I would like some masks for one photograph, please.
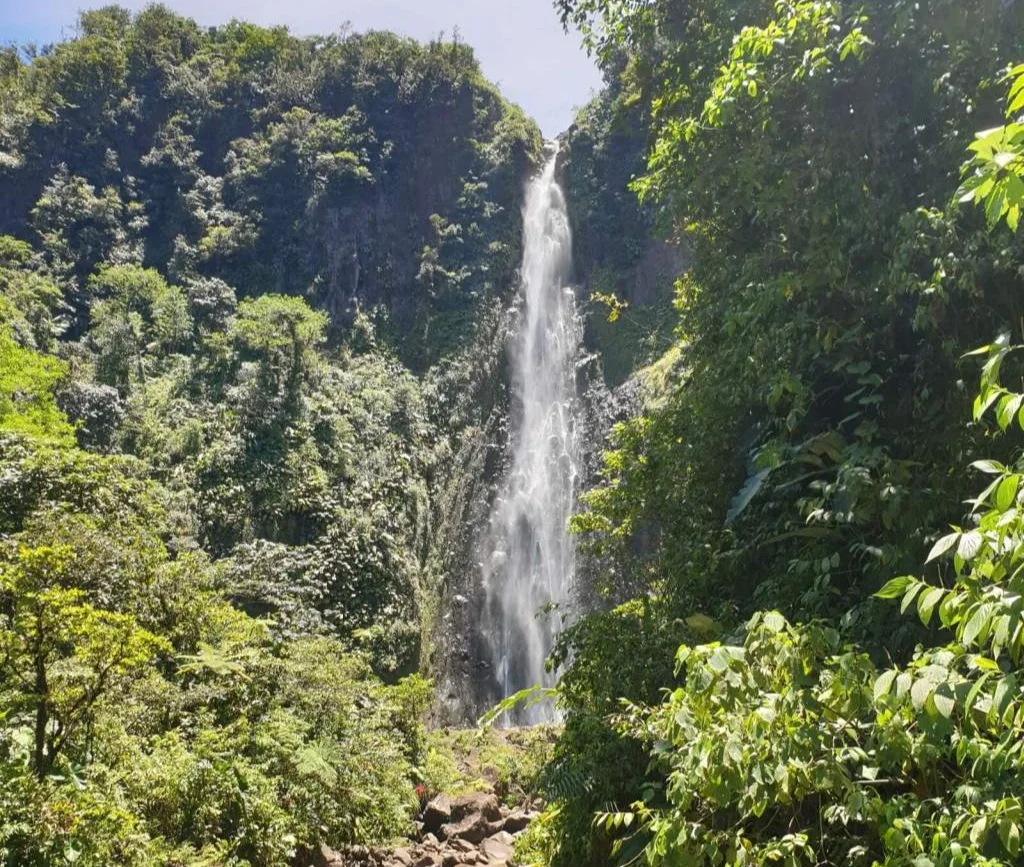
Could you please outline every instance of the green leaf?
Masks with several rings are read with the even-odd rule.
[[[960,595],[955,592],[949,592],[942,600],[939,606],[939,613],[940,623],[945,627],[949,627],[954,623],[958,610],[961,599]]]
[[[957,552],[965,561],[969,561],[978,554],[982,544],[983,538],[981,534],[977,531],[971,531],[961,535],[957,548]]]
[[[877,598],[886,599],[893,599],[901,597],[906,591],[912,582],[916,580],[913,576],[900,576],[889,581],[878,591],[874,594]]]
[[[971,657],[970,661],[973,667],[986,672],[999,672],[1000,670],[998,663],[988,657],[979,654]]]
[[[987,355],[995,348],[995,344],[988,344],[969,351],[964,353],[960,358],[967,358],[976,356]]]
[[[1008,208],[1005,218],[1007,225],[1011,231],[1015,233],[1017,230],[1019,225],[1021,214],[1021,205],[1014,203]]]
[[[507,697],[486,712],[478,719],[477,724],[480,729],[488,729],[505,713],[516,709],[519,705],[528,708],[547,700],[556,698],[559,694],[557,687],[544,687],[538,684],[525,688]]]
[[[897,698],[903,698],[911,688],[912,682],[912,678],[909,672],[904,671],[899,674],[896,679],[896,694]]]
[[[1007,818],[999,821],[998,832],[1000,841],[1007,852],[1012,858],[1016,858],[1019,854],[1021,849],[1021,834],[1019,824]]]
[[[915,579],[905,594],[901,603],[900,612],[902,614],[906,612],[913,603],[916,596],[927,586],[922,582]]]
[[[996,492],[995,501],[996,508],[1001,511],[1005,511],[1011,507],[1015,500],[1018,488],[1020,477],[1016,474],[1005,477],[999,486]]]
[[[1007,111],[1008,115],[1014,115],[1021,111],[1024,106],[1024,90],[1021,90],[1012,98],[1008,106]]]
[[[925,562],[929,562],[941,556],[957,544],[961,534],[958,532],[954,532],[939,539],[933,546]]]
[[[770,469],[762,469],[749,476],[740,490],[732,499],[725,520],[726,525],[732,524],[749,505],[763,485],[770,473]]]
[[[877,701],[889,693],[897,676],[898,672],[894,668],[884,672],[876,679],[873,689],[873,696],[875,701]]]
[[[930,680],[922,678],[914,681],[911,691],[911,698],[913,706],[916,710],[921,710],[936,688],[936,683]]]
[[[972,843],[979,848],[983,846],[988,832],[988,817],[982,817],[973,823],[969,836]]]
[[[996,387],[984,386],[979,392],[974,400],[972,416],[975,421],[979,421],[989,407],[998,399],[1001,393],[1000,389]],[[989,464],[990,462],[983,461],[979,463]],[[983,473],[991,471],[983,469]],[[997,472],[995,469],[990,472]]]
[[[979,605],[969,619],[964,627],[961,637],[961,641],[964,646],[970,646],[975,640],[984,628],[990,615],[990,609],[988,605]]]
[[[997,685],[993,698],[993,709],[997,718],[1001,718],[1008,708],[1017,690],[1017,680],[1014,675],[1010,674],[1000,679]]]
[[[968,711],[973,709],[976,699],[981,692],[985,683],[990,679],[991,673],[985,672],[971,688],[966,697],[964,705]]]
[[[952,695],[948,684],[940,684],[933,695],[932,700],[938,712],[945,718],[950,718],[953,712],[955,705],[955,700]]]
[[[723,647],[717,647],[708,658],[708,664],[712,671],[719,674],[725,671],[729,668],[729,659],[727,653]]]
[[[1006,430],[1009,425],[1020,408],[1024,395],[1016,394],[1006,394],[999,402],[996,413],[997,423],[1002,430]]]
[[[985,473],[992,474],[1001,474],[1006,472],[1006,467],[997,461],[989,460],[979,460],[972,462],[971,466]]]
[[[938,587],[932,587],[922,593],[918,599],[918,609],[919,617],[925,625],[928,625],[932,617],[936,605],[942,598],[946,591],[942,588]]]

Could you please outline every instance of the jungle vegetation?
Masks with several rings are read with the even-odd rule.
[[[533,863],[692,865],[1008,865],[1020,863],[1022,727],[1019,497],[1023,246],[1018,229],[1022,199],[1023,13],[1018,4],[990,2],[767,2],[558,0],[563,20],[579,28],[609,81],[603,104],[580,115],[584,131],[623,151],[594,121],[610,112],[628,130],[643,129],[642,164],[628,183],[654,232],[684,250],[690,266],[675,280],[675,336],[669,348],[642,373],[644,408],[615,429],[599,483],[586,494],[573,528],[609,568],[597,579],[608,605],[563,633],[554,661],[567,663],[558,690],[566,725],[550,769],[548,808],[525,849]]]
[[[380,843],[410,832],[422,796],[460,779],[452,759],[427,729],[433,628],[466,469],[501,398],[500,321],[515,286],[522,184],[542,152],[537,127],[482,77],[470,49],[455,38],[423,45],[382,32],[309,38],[238,22],[207,29],[154,5],[135,15],[114,7],[82,14],[74,39],[41,49],[11,47],[0,54],[0,823],[0,865],[288,865],[325,843]],[[599,473],[571,524],[592,563],[586,595],[600,603],[561,635],[553,657],[564,730],[511,788],[541,791],[547,807],[517,844],[521,862],[539,865],[1010,867],[1021,862],[1024,742],[1024,243],[1019,225],[1024,199],[1024,6],[1001,0],[555,0],[603,69],[606,85],[565,136],[562,170],[577,241],[577,273],[595,297],[587,339],[606,357],[606,379],[639,390],[640,408],[612,431]],[[652,257],[676,265],[675,279],[637,289]]]
[[[284,865],[319,846],[385,841],[407,833],[433,773],[423,716],[431,701],[422,636],[430,633],[447,549],[449,479],[459,473],[458,455],[494,396],[495,332],[518,261],[522,184],[541,151],[538,128],[482,77],[470,48],[456,39],[423,44],[382,32],[306,38],[237,21],[207,30],[159,5],[133,14],[115,6],[82,14],[73,38],[47,48],[8,47],[0,55],[0,818],[0,865]]]

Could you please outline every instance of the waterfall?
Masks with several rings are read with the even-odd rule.
[[[575,545],[566,528],[574,507],[579,467],[573,414],[576,396],[574,365],[580,341],[580,326],[569,281],[571,264],[571,236],[564,195],[555,178],[557,145],[553,143],[545,169],[527,187],[523,215],[523,255],[521,267],[521,312],[511,350],[511,378],[512,394],[509,467],[492,512],[483,549],[483,587],[487,598],[482,627],[498,687],[504,697],[538,683],[552,683],[543,666],[552,646],[558,613],[554,608],[568,602],[574,574]],[[519,711],[515,723],[532,723],[551,718],[554,711],[548,702]]]

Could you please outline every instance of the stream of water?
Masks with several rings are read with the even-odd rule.
[[[508,471],[493,509],[484,546],[483,583],[486,594],[484,633],[497,683],[505,697],[534,684],[550,685],[554,677],[544,669],[560,617],[558,607],[568,601],[575,570],[574,540],[566,531],[577,493],[579,459],[573,413],[576,401],[575,364],[581,336],[573,292],[569,284],[572,254],[571,235],[564,194],[555,178],[557,146],[552,145],[544,170],[529,183],[523,210],[522,309],[511,352],[511,451]],[[552,718],[553,710],[549,702],[519,710],[511,722],[529,724]]]

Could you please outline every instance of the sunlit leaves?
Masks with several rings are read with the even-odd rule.
[[[889,580],[875,595],[879,598],[886,599],[893,599],[902,597],[913,580],[910,576],[903,576]]]
[[[0,324],[0,431],[65,444],[72,442],[73,430],[66,417],[56,405],[55,391],[67,375],[67,366],[57,359],[18,345],[4,325]]]
[[[1015,118],[1024,107],[1024,67],[1018,66],[1006,74],[1011,83],[1007,105],[1007,116],[1012,119],[1004,126],[979,132],[968,148],[970,156],[963,168],[963,181],[957,195],[960,204],[973,203],[983,208],[986,221],[991,228],[1004,220],[1010,231],[1016,231],[1021,220],[1021,210],[1024,205],[1024,126]]]
[[[1021,812],[1013,784],[1002,775],[1019,773],[1024,761],[1019,745],[1024,739],[1024,703],[1018,673],[1024,657],[1024,524],[1016,506],[1021,477],[1010,464],[978,459],[971,468],[987,476],[988,486],[973,501],[972,524],[939,537],[928,555],[929,572],[942,583],[907,575],[891,578],[875,596],[899,601],[903,613],[914,611],[924,625],[943,630],[946,642],[920,648],[905,665],[880,671],[854,651],[839,646],[836,634],[814,625],[792,626],[777,612],[758,613],[749,621],[744,645],[681,646],[676,659],[686,679],[659,708],[628,707],[619,724],[635,737],[658,739],[659,754],[668,766],[670,804],[662,810],[633,805],[652,840],[646,851],[653,864],[674,863],[671,858],[699,859],[707,844],[725,852],[729,842],[712,819],[727,810],[752,846],[727,864],[766,863],[794,842],[756,825],[770,803],[784,816],[801,797],[816,797],[818,826],[792,815],[788,826],[806,829],[801,845],[820,853],[837,852],[853,802],[834,793],[857,791],[855,815],[879,828],[872,845],[896,860],[911,846],[919,853],[954,847],[972,857],[1016,858],[1020,850]],[[982,385],[999,390],[1000,363],[1013,348],[1002,338],[986,349]],[[857,784],[885,780],[916,794],[893,801],[882,790]],[[605,813],[601,826],[609,833],[623,833],[624,823]],[[1017,424],[1018,405],[1012,400],[1011,424]],[[981,804],[982,790],[998,796]],[[936,761],[946,769],[935,777]]]
[[[873,686],[873,698],[877,701],[887,695],[888,695],[894,684],[898,673],[895,669],[890,669],[883,672],[876,680]]]
[[[75,552],[68,547],[41,546],[19,549],[17,556],[0,565],[0,676],[21,694],[19,703],[34,716],[33,771],[43,779],[63,753],[81,737],[96,715],[96,704],[123,689],[126,681],[152,662],[156,655],[169,649],[168,642],[139,627],[132,615],[102,610],[88,603],[85,592],[68,586],[68,577],[75,565]]]
[[[1011,708],[1018,691],[1011,677],[992,678],[989,662],[941,648],[920,652],[906,669],[877,672],[865,657],[839,648],[836,634],[813,626],[794,627],[770,613],[753,617],[741,654],[724,654],[722,645],[679,648],[686,665],[686,682],[655,709],[629,705],[617,721],[624,732],[657,743],[656,753],[668,773],[668,805],[658,808],[639,800],[627,809],[600,812],[594,825],[621,841],[631,837],[634,822],[645,832],[647,858],[652,864],[697,863],[709,846],[725,854],[724,865],[771,864],[776,858],[804,850],[828,861],[841,861],[848,822],[855,818],[879,829],[867,839],[887,857],[898,860],[912,839],[918,851],[951,842],[965,852],[986,845],[990,829],[1004,828],[999,838],[1004,856],[1018,850],[1020,808],[1013,796],[988,804],[978,815],[976,799],[929,787],[935,756],[942,755],[966,777],[965,787],[982,786],[994,756],[985,756],[980,742],[969,738],[980,726],[988,735],[1012,723]],[[893,799],[887,792],[890,785],[922,787],[920,795]],[[808,798],[814,802],[816,821],[803,823],[799,811]],[[759,823],[770,806],[775,818],[785,818],[778,830]],[[932,792],[944,799],[942,810],[933,810]],[[714,820],[727,813],[731,818],[729,830]],[[949,739],[956,726],[964,736]]]
[[[778,3],[776,9],[778,17],[761,26],[746,26],[734,38],[728,62],[722,67],[700,114],[699,123],[711,128],[722,125],[728,114],[745,100],[768,99],[767,91],[784,79],[795,81],[829,73],[836,61],[844,62],[851,58],[859,59],[871,42],[862,25],[866,19],[854,19],[848,22],[849,30],[843,34],[838,4],[818,0],[804,0],[796,3]],[[698,118],[691,118],[683,134],[687,141],[691,139],[698,126]],[[772,59],[777,53],[781,59]]]
[[[933,546],[928,554],[926,562],[930,562],[940,557],[947,552],[958,545],[961,533],[955,532],[941,537]]]

